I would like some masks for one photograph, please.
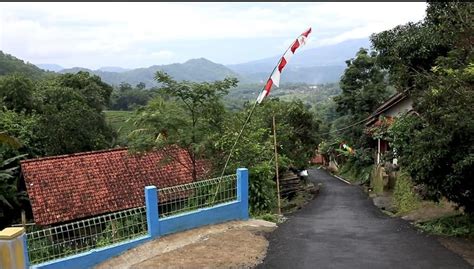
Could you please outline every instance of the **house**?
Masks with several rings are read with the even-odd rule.
[[[20,163],[32,209],[34,220],[37,225],[46,225],[68,222],[68,221],[144,206],[144,186],[153,185],[162,188],[192,182],[191,159],[185,150],[176,147],[158,151],[154,151],[138,155],[132,154],[125,148],[87,152],[25,160]],[[198,177],[204,177],[208,171],[203,161],[199,161],[197,165]]]
[[[388,127],[393,123],[395,119],[405,113],[413,112],[413,99],[405,92],[396,93],[376,109],[366,122],[365,125],[365,129],[367,133],[376,139],[376,143],[375,147],[376,151],[375,156],[375,162],[377,165],[382,163],[383,155],[391,150],[388,141],[382,137],[376,135],[374,130],[381,127]],[[395,165],[397,163],[397,159],[393,157],[392,161]]]

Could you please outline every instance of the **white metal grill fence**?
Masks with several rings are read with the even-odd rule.
[[[84,252],[94,248],[101,247],[136,238],[147,234],[147,223],[145,206],[126,210],[88,219],[57,226],[27,233],[28,256],[31,264],[35,264]]]
[[[167,217],[178,214],[203,208],[209,207],[220,204],[233,201],[237,199],[237,179],[236,175],[222,176],[224,177],[210,179],[166,188],[159,189],[158,193],[159,205],[159,217]]]
[[[88,251],[92,249],[109,245],[136,238],[147,234],[147,220],[145,207],[139,207],[74,222],[53,227],[29,232],[27,234],[28,255],[31,264],[36,264]],[[236,175],[223,176],[225,177],[211,179],[165,188],[158,190],[159,203],[159,217],[165,217],[212,206],[237,200],[237,179]]]

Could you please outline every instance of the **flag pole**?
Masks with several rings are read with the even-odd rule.
[[[275,162],[276,182],[277,186],[277,190],[278,206],[278,214],[281,215],[281,200],[280,193],[279,174],[278,158],[277,145],[276,132],[275,115],[273,110],[273,132],[274,142]]]
[[[228,157],[226,161],[220,177],[224,177],[223,176],[230,160],[232,153],[240,138],[254,111],[258,103],[258,101],[256,100],[249,114],[240,131],[237,138],[234,143],[229,153]],[[282,58],[291,47],[292,47],[293,43],[292,43],[283,54],[283,55],[277,63],[276,65],[270,74],[269,78],[267,79],[267,83],[268,83],[268,79],[269,79],[270,79],[272,75],[278,67],[282,59]],[[260,92],[260,95],[263,90],[264,90],[266,83]]]
[[[280,58],[270,75],[264,87],[260,92],[259,96],[255,102],[238,135],[231,149],[227,158],[219,180],[220,183],[220,181],[224,175],[227,167],[232,155],[232,153],[241,137],[244,130],[254,112],[256,108],[257,104],[261,103],[265,97],[267,95],[271,89],[272,85],[270,85],[268,91],[265,96],[263,96],[259,103],[260,95],[261,94],[265,91],[265,88],[270,80],[272,79],[272,76],[275,71],[279,66],[287,52],[290,50],[301,35],[287,48],[287,49]],[[311,27],[307,31],[302,34],[306,37],[308,36],[311,31]],[[217,187],[213,202],[218,193],[220,184]],[[279,82],[277,86],[278,88],[279,86]],[[303,44],[305,43],[301,44],[299,45],[305,45]]]

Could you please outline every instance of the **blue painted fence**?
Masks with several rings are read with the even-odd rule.
[[[90,268],[129,249],[133,248],[147,241],[154,239],[163,235],[169,234],[206,225],[215,224],[233,220],[246,220],[249,218],[248,207],[248,170],[240,167],[237,171],[237,200],[230,202],[177,215],[160,219],[158,209],[158,192],[156,186],[146,186],[145,191],[146,212],[147,216],[148,235],[142,237],[86,252],[60,259],[35,265],[30,268],[38,269],[75,269]]]

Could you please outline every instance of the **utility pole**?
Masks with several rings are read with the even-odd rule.
[[[275,116],[273,111],[273,133],[274,141],[275,159],[276,178],[277,189],[278,205],[278,214],[281,215],[281,206],[280,195],[279,176],[278,161],[277,142],[276,137],[276,133]]]

